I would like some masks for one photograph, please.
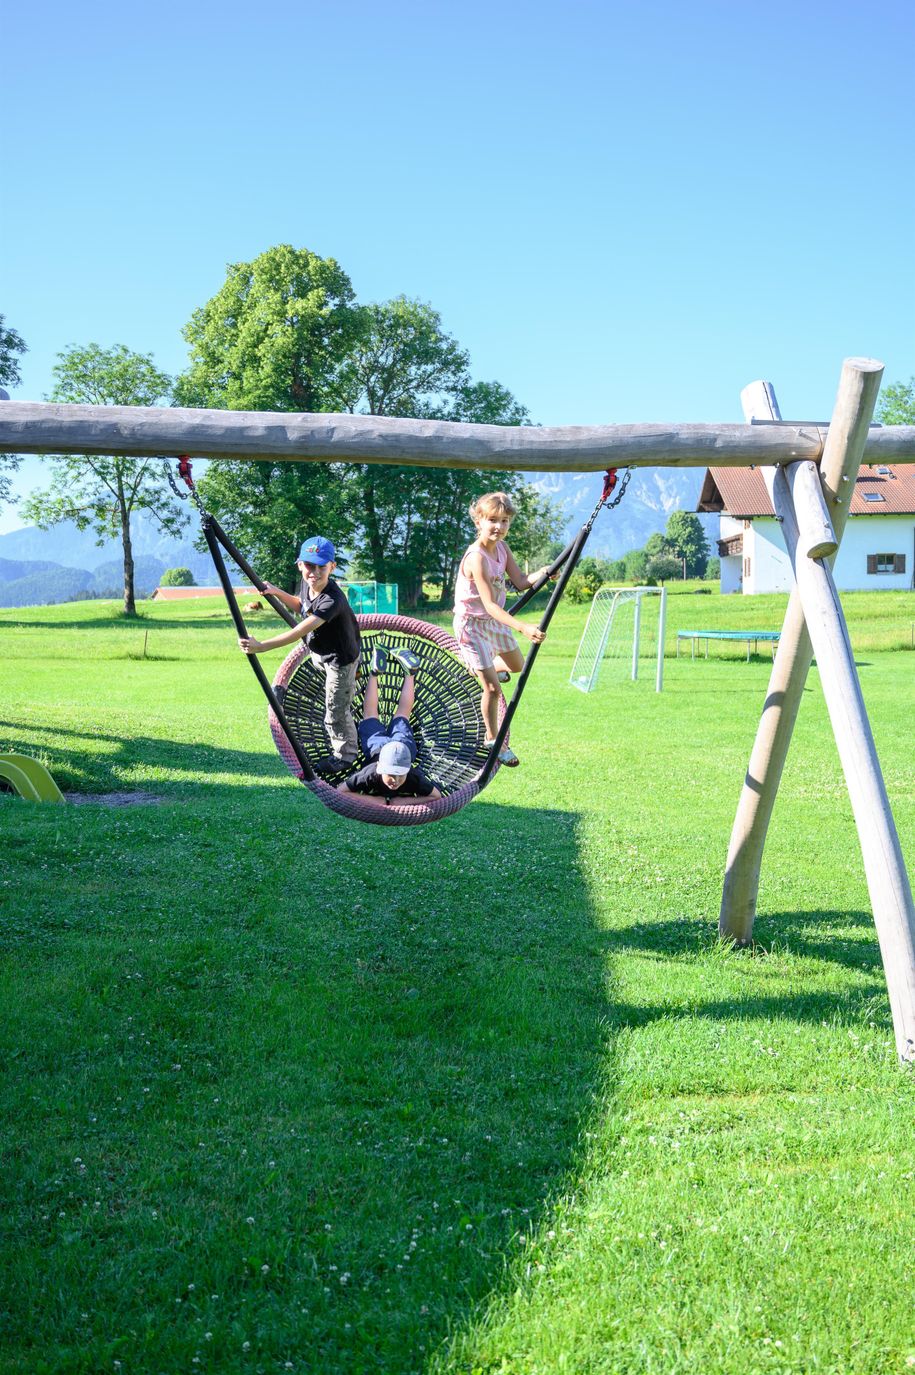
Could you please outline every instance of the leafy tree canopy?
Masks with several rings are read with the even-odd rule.
[[[160,587],[172,587],[195,586],[195,580],[192,571],[185,567],[178,567],[165,570],[160,579]]]
[[[27,351],[27,346],[18,332],[5,324],[5,317],[0,313],[0,386],[16,386],[21,383],[20,356]],[[0,505],[9,499],[11,487],[8,474],[18,469],[21,461],[19,455],[7,454],[0,454]]]
[[[645,552],[649,559],[661,555],[670,555],[672,551],[671,546],[666,536],[658,532],[654,532],[648,538],[644,547]]]
[[[346,410],[405,417],[440,415],[462,389],[470,386],[468,354],[443,330],[439,313],[424,303],[400,297],[388,302],[358,308],[359,328],[341,375]]]
[[[17,331],[5,324],[5,316],[0,313],[0,386],[17,386],[21,384],[20,356],[27,351],[27,346]]]
[[[398,581],[404,606],[416,605],[425,578],[440,584],[442,605],[450,600],[459,560],[473,533],[468,511],[472,498],[487,490],[504,490],[513,496],[520,512],[511,534],[513,552],[523,561],[530,545],[549,540],[557,521],[533,492],[522,501],[523,479],[515,472],[364,465],[358,470],[361,523],[356,542],[356,555],[378,581]],[[498,382],[473,382],[467,374],[467,356],[441,328],[439,315],[430,308],[401,300],[376,308],[370,319],[373,330],[381,326],[385,345],[373,354],[386,380],[378,387],[363,373],[364,401],[398,395],[397,414],[475,423],[515,425],[529,421],[528,411]],[[389,305],[396,326],[387,327]]]
[[[342,465],[253,462],[213,461],[197,484],[206,505],[226,527],[227,531],[261,576],[292,592],[299,582],[296,562],[302,541],[315,533],[328,536],[338,547],[350,543],[356,527],[355,505],[359,498],[352,469]]]
[[[25,517],[44,529],[65,520],[72,520],[79,529],[92,528],[100,545],[113,536],[121,539],[124,568],[124,607],[126,615],[135,615],[134,570],[130,524],[133,511],[144,508],[152,512],[166,531],[176,535],[186,523],[186,517],[168,489],[158,460],[97,455],[57,455],[52,458],[52,478],[49,488],[33,493],[22,509]],[[122,344],[106,350],[95,344],[72,346],[58,356],[50,400],[71,403],[148,406],[167,401],[171,392],[171,377],[157,369],[150,356],[131,352]]]
[[[323,259],[308,250],[281,245],[261,253],[253,262],[230,265],[224,285],[205,305],[195,311],[183,333],[190,347],[191,367],[176,382],[175,399],[181,405],[233,409],[310,412],[345,410],[348,395],[342,373],[364,331],[361,310],[355,307],[351,280],[333,259]]]
[[[672,553],[659,552],[647,557],[646,572],[647,579],[650,585],[659,584],[680,577],[682,573],[681,561]]]
[[[877,417],[884,425],[915,425],[915,377],[911,377],[908,383],[895,383],[885,387],[877,409]]]
[[[686,576],[691,577],[702,577],[709,554],[709,546],[699,518],[693,512],[675,511],[669,516],[664,537],[671,553],[680,559],[686,559]]]
[[[647,567],[648,559],[643,549],[629,551],[624,555],[625,573],[626,581],[641,584],[645,584],[647,577]]]
[[[466,352],[443,328],[439,314],[429,305],[402,296],[380,304],[356,305],[350,280],[334,260],[281,245],[249,263],[230,266],[224,287],[193,316],[184,333],[191,347],[191,367],[176,385],[176,398],[181,404],[258,410],[337,411],[516,425],[528,422],[528,413],[500,383],[473,381]],[[252,464],[214,462],[200,484],[205,499],[265,576],[290,589],[295,583],[295,557],[301,537],[320,531],[348,549],[368,575],[379,581],[398,581],[404,606],[416,604],[425,577],[442,585],[444,599],[450,596],[458,558],[472,534],[466,510],[473,495],[497,486],[518,495],[524,484],[517,474],[370,465]],[[541,541],[550,537],[558,518],[526,499],[518,536]]]

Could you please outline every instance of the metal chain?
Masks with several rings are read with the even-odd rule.
[[[188,490],[183,492],[179,487],[172,472],[170,459],[163,456],[161,460],[166,478],[173,493],[180,501],[193,501],[202,518],[208,514],[195,485],[192,478],[186,479]]]
[[[590,532],[600,511],[605,508],[610,511],[621,502],[633,472],[632,468],[627,468],[624,473],[614,494],[608,497],[601,496],[584,528]]]
[[[633,472],[633,468],[627,468],[620,482],[618,491],[612,498],[602,503],[608,510],[612,509],[620,503],[625,493]]]

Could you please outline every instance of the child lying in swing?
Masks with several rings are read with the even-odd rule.
[[[338,785],[338,791],[364,795],[382,800],[386,804],[402,800],[408,802],[439,799],[442,794],[415,765],[417,746],[409,721],[415,697],[415,672],[420,663],[418,657],[407,648],[390,651],[391,655],[404,669],[405,677],[394,717],[386,729],[378,715],[378,677],[387,667],[388,649],[378,644],[372,652],[369,676],[364,695],[363,718],[357,728],[359,742],[364,754],[371,762]]]

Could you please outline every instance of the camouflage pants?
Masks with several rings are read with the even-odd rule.
[[[352,709],[359,663],[355,662],[340,667],[314,659],[315,664],[325,673],[325,714],[324,721],[333,754],[349,763],[355,762],[359,754],[359,744]]]

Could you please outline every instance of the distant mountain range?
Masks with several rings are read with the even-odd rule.
[[[123,557],[119,540],[108,540],[99,547],[92,532],[78,530],[72,522],[64,522],[45,531],[30,526],[0,536],[0,607],[48,604],[93,597],[119,597],[123,595]],[[132,522],[136,596],[150,596],[167,568],[188,567],[199,584],[215,584],[216,580],[210,557],[195,549],[190,542],[165,536],[154,519],[142,512]]]
[[[603,513],[596,523],[588,544],[588,554],[617,559],[630,550],[642,548],[651,534],[664,531],[669,515],[675,510],[695,511],[704,477],[704,469],[639,468],[634,470],[622,502],[609,515]],[[568,474],[550,473],[531,474],[530,479],[542,493],[563,506],[568,515],[567,535],[571,535],[589,516],[601,491],[602,475],[596,472]],[[709,540],[717,533],[718,517],[701,515],[700,519]]]
[[[92,597],[119,597],[124,593],[121,542],[112,539],[99,546],[90,531],[80,531],[69,521],[45,531],[29,526],[0,536],[0,607],[46,604]],[[635,470],[621,505],[597,521],[587,550],[590,554],[616,558],[631,549],[641,548],[652,533],[663,530],[673,509],[695,510],[703,476],[703,470],[650,468]],[[137,597],[150,596],[167,568],[188,567],[199,585],[212,585],[217,581],[209,556],[195,549],[190,540],[167,536],[152,516],[140,511],[132,525]],[[589,515],[601,491],[602,476],[598,473],[566,474],[532,472],[527,478],[545,495],[562,506],[567,514],[567,528],[570,535]],[[708,537],[717,532],[717,517],[702,516]],[[292,541],[303,532],[291,531]]]

